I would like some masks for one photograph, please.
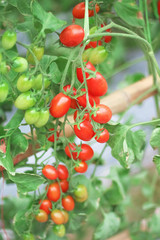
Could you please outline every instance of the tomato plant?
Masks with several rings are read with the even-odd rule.
[[[7,50],[10,49],[16,44],[17,36],[16,32],[9,30],[7,30],[2,36],[2,47]]]
[[[52,207],[52,202],[50,200],[46,199],[45,200],[41,200],[39,201],[40,207],[40,209],[44,210],[48,215],[51,211]]]
[[[51,214],[51,218],[55,224],[59,225],[64,223],[64,216],[62,212],[60,210],[56,209],[52,211]]]
[[[51,184],[50,184],[48,188],[47,195],[48,199],[54,202],[58,201],[60,197],[60,188],[58,183],[56,182]]]
[[[8,94],[9,88],[8,84],[6,83],[8,82],[2,82],[4,81],[0,82],[0,102],[4,102],[6,99]]]
[[[62,204],[63,208],[67,211],[72,211],[74,209],[75,205],[74,198],[73,200],[72,196],[68,195],[63,198],[62,199]]]
[[[52,180],[56,180],[54,179],[58,178],[58,172],[55,167],[54,167],[51,165],[48,165],[44,166],[44,168],[42,170],[43,175],[48,179]]]
[[[43,223],[47,221],[48,219],[48,214],[45,212],[47,211],[45,211],[41,209],[40,208],[39,212],[35,217],[37,221]]]

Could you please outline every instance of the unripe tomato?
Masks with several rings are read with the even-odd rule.
[[[71,103],[70,108],[75,109],[78,107],[77,104],[77,103],[76,99],[71,99]],[[69,84],[63,87],[63,88],[66,93],[70,91],[71,87],[71,85]],[[77,91],[75,87],[73,87],[71,94],[74,96],[77,94]]]
[[[7,66],[5,61],[1,61],[3,62],[0,62],[0,73],[2,74],[6,74],[8,70]]]
[[[23,110],[27,110],[27,109],[32,107],[34,106],[36,102],[35,98],[30,95],[33,94],[29,91],[26,92],[22,93],[17,97],[17,99],[15,101],[15,107],[17,107],[19,109]]]
[[[87,144],[82,144],[78,146],[81,147],[81,150],[78,156],[78,152],[75,151],[76,147],[76,146],[73,142],[72,144],[70,143],[69,145],[65,147],[65,152],[67,156],[71,158],[71,153],[74,160],[77,160],[78,159],[82,161],[86,161],[91,159],[93,157],[94,153],[92,148]]]
[[[82,3],[77,4],[73,9],[72,13],[74,18],[81,19],[83,19],[85,16],[85,2],[80,2]],[[94,15],[94,10],[90,10],[89,8],[88,13],[89,17],[95,16]],[[95,6],[96,13],[98,13],[100,9],[97,3]],[[91,1],[90,3],[92,3]]]
[[[95,134],[93,130],[93,127],[89,121],[84,120],[84,121],[79,124],[79,129],[77,125],[74,125],[74,131],[77,137],[84,141],[90,141]]]
[[[106,50],[103,46],[99,46],[93,49],[92,50],[89,57],[89,61],[93,64],[95,64],[93,65],[99,64],[103,62],[104,62],[104,61],[107,57],[108,56],[108,52]]]
[[[69,109],[71,104],[71,100],[70,97],[69,97],[62,93],[60,93],[54,97],[51,102],[50,107],[50,113],[53,117],[58,118],[62,117],[63,116],[67,113]]]
[[[77,202],[83,202],[87,200],[88,196],[88,194],[86,186],[82,184],[79,184],[74,191],[74,196]]]
[[[14,71],[19,73],[22,72],[26,71],[28,68],[28,63],[26,59],[21,57],[17,57],[13,60],[13,64],[12,67]]]
[[[88,112],[86,112],[81,116],[83,116],[82,120],[85,120],[90,121],[90,117]],[[77,116],[78,112],[78,111],[77,109],[74,113],[74,120],[77,121],[75,120],[80,119],[80,116]]]
[[[17,89],[22,92],[25,92],[31,89],[32,87],[33,81],[32,77],[30,80],[29,77],[24,74],[20,76],[17,81]]]
[[[62,198],[62,204],[63,208],[67,211],[72,211],[74,209],[75,205],[74,198],[73,200],[72,196],[68,195],[69,196],[64,196],[66,197]]]
[[[64,222],[62,223],[66,224],[67,223],[69,219],[69,215],[68,212],[64,211],[66,210],[61,210],[62,213],[64,217]]]
[[[88,167],[87,163],[83,161],[82,161],[77,164],[79,165],[74,168],[76,172],[81,173],[85,173],[87,171]]]
[[[82,68],[78,68],[76,69],[77,75],[77,77],[80,82],[83,83],[84,81],[83,73]],[[85,70],[89,70],[94,72],[95,70],[96,72],[96,68],[89,62],[87,62],[85,68]],[[89,74],[89,73],[85,71],[85,73],[84,73],[86,77],[86,79],[88,79],[90,75]]]
[[[52,136],[51,134],[48,138],[48,141],[53,142],[54,142],[55,138],[53,133]],[[56,134],[57,138],[56,140],[58,140],[60,134],[57,130]],[[50,131],[54,131],[54,128],[50,129],[48,130]]]
[[[94,121],[100,123],[100,124],[104,124],[110,121],[111,117],[112,117],[112,113],[111,109],[107,106],[103,104],[100,104],[96,106],[98,109],[96,112],[96,113],[95,117],[94,115],[91,116]]]
[[[69,182],[65,179],[60,181],[60,186],[63,193],[67,192],[69,188]]]
[[[23,236],[23,240],[35,240],[35,238],[33,234],[27,234]]]
[[[60,40],[62,44],[68,47],[74,47],[78,45],[83,41],[84,37],[85,33],[84,35],[84,30],[81,26],[73,24],[74,25],[71,25],[67,27],[61,32],[60,36]]]
[[[33,82],[32,87],[37,90],[41,90],[43,86],[43,79],[44,81],[44,89],[48,88],[50,86],[51,82],[48,78],[44,77],[44,80],[42,74],[40,74],[35,78],[34,78]]]
[[[37,221],[42,223],[47,221],[48,219],[48,215],[44,210],[40,209],[39,212],[35,217]]]
[[[58,182],[54,182],[56,183],[53,183],[49,185],[47,195],[48,199],[54,202],[58,201],[60,197],[60,192],[61,194],[60,190],[60,186],[59,186]]]
[[[58,176],[58,177],[60,180],[64,180],[68,178],[69,177],[69,173],[67,168],[65,168],[67,167],[61,164],[59,164],[57,168]]]
[[[6,99],[8,95],[9,87],[7,82],[1,81],[0,82],[0,102],[4,102]]]
[[[89,56],[90,58],[91,52],[94,50],[91,48],[89,48],[83,52],[82,56],[82,60],[85,61],[89,61]]]
[[[100,143],[104,143],[108,141],[109,139],[109,133],[106,129],[102,128],[104,129],[100,129],[103,131],[101,132],[99,137],[98,138],[96,135],[95,140]]]
[[[89,93],[93,96],[101,96],[105,95],[108,89],[108,85],[105,78],[98,72],[97,71],[96,76],[95,78],[91,78],[87,80],[87,84]]]
[[[96,48],[97,46],[101,46],[102,44],[102,43],[99,39],[98,43],[97,41],[91,41],[86,45],[85,50],[86,50],[90,48]]]
[[[58,172],[54,166],[50,165],[45,165],[43,169],[42,168],[42,173],[47,179],[54,180],[58,178]]]
[[[51,214],[51,218],[55,224],[59,225],[64,223],[64,216],[62,212],[60,210],[56,209],[52,211]]]
[[[0,54],[0,64],[2,61],[3,57],[1,51]]]
[[[65,234],[65,227],[62,223],[62,225],[54,225],[53,227],[53,231],[55,235],[59,237],[63,237]]]
[[[95,25],[94,27],[92,27],[89,31],[89,33],[90,35],[95,34],[98,29]],[[92,38],[92,41],[97,41],[101,39],[101,37],[95,37],[97,38]]]
[[[2,36],[2,47],[6,50],[10,49],[16,44],[17,38],[16,32],[9,30],[7,30]]]
[[[36,109],[37,108],[32,108],[25,111],[25,117],[24,115],[26,123],[30,125],[33,124],[38,121],[38,120],[40,116],[39,110],[38,112]]]
[[[45,200],[41,200],[39,201],[40,207],[40,209],[44,210],[48,215],[51,211],[52,207],[52,202],[48,199],[43,199]]]
[[[39,128],[45,125],[46,125],[47,121],[48,123],[49,117],[49,110],[47,109],[41,109],[39,113],[39,119],[34,123],[35,127]]]
[[[31,48],[32,51],[38,61],[40,61],[42,58],[44,54],[44,47],[33,46],[35,47]],[[35,61],[33,56],[28,50],[27,53],[27,61],[31,64],[35,64]]]

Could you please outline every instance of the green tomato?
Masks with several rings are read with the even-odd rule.
[[[29,108],[33,107],[35,105],[36,101],[36,100],[32,95],[31,97],[32,93],[33,92],[27,91],[29,92],[25,92],[20,94],[15,101],[15,103],[14,103],[17,108],[23,110],[27,110]]]
[[[40,116],[40,112],[35,109],[36,108],[32,108],[25,111],[25,119],[26,123],[30,125],[31,124],[33,124],[37,122]]]
[[[34,79],[33,84],[33,88],[37,90],[41,90],[42,88],[42,84],[43,86],[42,81],[43,83],[42,78],[42,74],[40,74]],[[44,77],[44,87],[45,89],[49,87],[51,83],[51,82],[48,78]]]
[[[61,225],[54,225],[53,227],[53,231],[56,236],[60,237],[64,237],[66,230],[65,231],[65,227],[62,223]]]
[[[6,99],[8,95],[9,88],[8,83],[7,83],[3,81],[4,82],[0,82],[0,102],[4,102]]]
[[[16,57],[13,61],[13,70],[16,72],[23,72],[27,70],[28,68],[28,63],[26,59],[21,57]]]
[[[8,70],[7,66],[5,61],[1,61],[3,62],[0,62],[0,73],[2,74],[6,74]]]
[[[96,31],[98,30],[96,26],[92,27],[89,31],[89,33],[90,35],[95,34]],[[91,39],[91,41],[97,41],[101,39],[101,37],[98,37]]]
[[[33,234],[27,234],[23,236],[23,240],[35,240],[35,238]]]
[[[88,194],[87,189],[85,185],[79,184],[74,191],[75,200],[78,202],[83,202],[87,200],[88,196]]]
[[[88,61],[92,51],[94,50],[92,48],[88,48],[90,49],[85,50],[82,55],[83,62],[84,61]]]
[[[47,109],[42,109],[39,113],[39,117],[38,121],[37,121],[34,123],[35,127],[39,128],[45,125],[46,125],[47,121],[48,123],[49,117],[49,110]]]
[[[17,36],[16,32],[9,30],[7,30],[2,36],[2,47],[6,50],[10,49],[15,45],[17,40]]]
[[[2,53],[0,53],[0,63],[1,63],[3,58]]]
[[[95,48],[94,48],[91,53],[89,57],[89,61],[94,65],[99,64],[103,62],[104,62],[104,61],[107,57],[108,56],[108,52],[106,50],[103,46],[99,46]]]
[[[29,77],[24,74],[22,75],[18,78],[17,85],[17,89],[22,92],[25,92],[31,89],[32,88],[33,80],[34,79],[29,79]]]
[[[42,47],[35,46],[31,49],[33,53],[39,62],[41,60],[44,54],[44,48]],[[27,61],[31,64],[35,64],[35,61],[33,56],[28,50],[27,55]]]

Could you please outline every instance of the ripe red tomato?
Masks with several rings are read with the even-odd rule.
[[[53,142],[54,142],[55,138],[54,139],[54,134],[52,134],[52,135],[48,137],[48,141]],[[57,130],[56,134],[57,136],[57,141],[58,139],[60,134]],[[54,131],[54,128],[50,128],[52,129],[49,129],[49,131]]]
[[[61,180],[60,183],[61,189],[63,193],[67,192],[69,188],[69,182],[65,179],[63,180]]]
[[[96,96],[104,96],[102,95],[106,94],[108,87],[107,83],[104,77],[98,72],[97,71],[96,76],[95,78],[91,78],[88,80],[87,81],[88,90],[91,95]]]
[[[85,2],[80,2],[82,3],[77,4],[73,9],[72,13],[74,18],[81,19],[83,19],[85,15]],[[95,16],[94,15],[94,10],[88,10],[89,17]],[[96,13],[98,13],[100,9],[100,8],[97,3],[95,6]]]
[[[108,43],[112,40],[112,36],[104,36],[103,38],[106,43]],[[110,32],[111,34],[111,29],[107,29],[106,32]],[[101,24],[101,27],[104,27],[106,25]]]
[[[81,139],[82,140],[86,141],[90,141],[95,134],[93,130],[93,127],[89,121],[84,120],[84,121],[79,124],[79,129],[77,125],[74,125],[74,131],[77,137]]]
[[[67,113],[69,109],[71,104],[71,100],[70,97],[69,97],[62,93],[60,93],[56,95],[52,100],[50,104],[50,113],[53,117],[58,118],[62,117],[63,116]]]
[[[77,75],[77,77],[80,82],[83,83],[84,80],[82,68],[78,68],[76,69]],[[86,71],[87,70],[90,70],[94,72],[95,70],[96,72],[96,68],[89,62],[87,62],[85,66]],[[85,72],[86,79],[90,78],[88,77],[90,76],[88,72]]]
[[[103,131],[101,132],[99,137],[95,137],[95,140],[100,143],[104,143],[108,141],[109,139],[109,133],[106,129],[102,128],[104,129],[100,129]]]
[[[60,187],[58,182],[54,182],[56,183],[53,183],[49,185],[47,195],[48,199],[54,202],[58,201],[60,197],[60,192],[61,194],[60,189]]]
[[[157,5],[159,18],[160,21],[160,0],[157,2]]]
[[[86,45],[85,50],[89,49],[90,48],[96,48],[98,46],[102,46],[102,41],[100,40],[98,41],[91,41]]]
[[[62,44],[68,47],[74,47],[78,45],[83,41],[85,33],[84,34],[84,30],[81,26],[73,24],[74,25],[71,25],[67,27],[61,32],[60,36],[60,40]]]
[[[62,199],[62,204],[63,208],[67,211],[72,211],[74,209],[75,205],[74,198],[73,200],[72,196],[69,195],[63,198]]]
[[[70,108],[75,109],[77,108],[77,103],[76,99],[71,99],[71,104]],[[69,84],[63,87],[63,88],[65,92],[69,92],[71,88],[71,85]],[[73,87],[71,94],[74,96],[77,94],[77,91],[75,87]],[[73,95],[72,93],[73,91]]]
[[[90,121],[90,117],[88,112],[85,112],[83,115],[82,121],[83,120],[85,120]],[[76,122],[77,118],[78,110],[77,109],[74,113],[74,119]],[[80,115],[78,118],[79,119],[80,119]],[[96,104],[97,104],[97,103],[96,102]]]
[[[45,200],[41,200],[39,201],[40,207],[40,209],[44,210],[48,215],[50,213],[52,208],[52,204],[50,200],[46,199]]]
[[[77,146],[80,147],[81,147],[81,150],[78,157],[78,153],[74,150],[76,150],[76,146],[73,142],[72,144],[70,143],[69,145],[65,147],[65,152],[67,156],[71,158],[71,153],[72,155],[74,160],[80,159],[78,160],[85,161],[90,160],[93,156],[94,154],[93,149],[87,144],[82,144]]]
[[[51,165],[45,165],[43,169],[42,170],[43,175],[48,179],[53,180],[54,180],[58,177],[58,173],[56,169],[56,168]]]
[[[68,212],[64,211],[66,210],[61,210],[62,213],[64,217],[64,220],[63,224],[66,224],[67,223],[69,219],[69,215]]]
[[[44,210],[40,209],[39,212],[35,217],[37,221],[42,223],[47,221],[48,219],[48,215]]]
[[[64,216],[62,212],[60,210],[56,209],[52,211],[51,214],[51,218],[55,224],[59,225],[64,223]]]
[[[88,167],[87,163],[82,161],[78,164],[79,165],[74,168],[76,172],[81,173],[85,173],[87,171]]]
[[[59,164],[57,169],[58,173],[58,178],[62,180],[64,180],[68,178],[69,174],[68,169],[67,170],[66,166]]]
[[[81,89],[81,91],[85,93],[85,94],[77,98],[78,104],[84,108],[86,108],[87,104],[87,102],[86,89]],[[93,107],[95,102],[94,97],[91,96],[93,95],[88,94],[89,100],[90,105]]]
[[[76,144],[72,143],[69,143],[69,145],[65,147],[65,152],[68,157],[71,158],[73,157],[73,159],[77,159],[76,155],[77,157],[77,152],[74,152],[76,148]]]
[[[94,121],[99,123],[104,124],[108,122],[108,120],[109,122],[112,116],[112,112],[111,109],[107,106],[103,104],[100,104],[96,106],[98,109],[96,113],[96,116],[93,115],[91,116]]]

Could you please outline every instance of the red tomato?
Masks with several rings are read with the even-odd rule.
[[[78,104],[84,108],[86,108],[87,104],[87,98],[86,93],[85,94],[77,98]],[[95,103],[94,97],[93,97],[89,94],[88,93],[89,101],[90,104],[93,108],[94,105],[94,101]],[[86,92],[86,90],[87,89],[81,89],[82,92]]]
[[[51,214],[51,219],[52,219],[54,223],[58,225],[63,224],[65,219],[64,220],[64,216],[62,212],[63,211],[61,211],[57,209],[56,209],[52,211]]]
[[[54,202],[58,201],[60,197],[60,192],[61,194],[60,190],[60,186],[59,186],[58,182],[54,182],[56,183],[53,183],[49,185],[47,195],[48,199]]]
[[[100,39],[97,43],[97,41],[91,41],[86,45],[85,50],[89,49],[90,48],[96,48],[98,46],[102,46],[102,43]]]
[[[83,83],[84,80],[82,68],[77,68],[76,73],[77,71],[77,77],[80,82]],[[86,71],[87,69],[92,71],[96,71],[96,68],[89,62],[88,61],[86,65],[85,66]],[[89,77],[89,73],[87,72],[85,72],[86,79],[90,78]]]
[[[61,189],[63,193],[67,192],[69,188],[69,182],[65,179],[63,180],[61,180],[60,183]]]
[[[42,223],[47,221],[48,219],[48,215],[44,210],[40,209],[39,212],[35,217],[37,221]]]
[[[68,212],[67,212],[64,210],[61,211],[64,217],[64,222],[62,223],[66,224],[67,223],[69,219],[69,215]]]
[[[87,112],[84,113],[82,120],[87,120],[87,121],[90,121],[90,116],[89,116],[89,113]],[[78,110],[77,110],[74,112],[74,119],[76,122]],[[79,119],[80,119],[80,116]],[[96,101],[95,101],[96,102]],[[97,104],[97,103],[96,104]]]
[[[85,173],[87,171],[88,167],[87,163],[82,161],[81,161],[78,166],[77,166],[74,168],[76,172],[81,173]]]
[[[63,198],[62,199],[62,204],[63,208],[67,211],[72,211],[74,209],[75,205],[74,198],[73,200],[72,196],[69,195]]]
[[[74,25],[71,25],[67,27],[61,32],[60,36],[60,40],[62,44],[68,47],[74,47],[78,45],[83,41],[85,33],[84,34],[84,30],[81,26],[73,24]]]
[[[76,150],[76,146],[73,142],[72,145],[70,142],[69,146],[66,146],[65,149],[66,155],[71,158],[71,152],[74,160],[80,159],[78,160],[85,161],[90,160],[93,156],[94,154],[93,149],[87,144],[82,144],[77,146],[80,147],[81,147],[81,150],[78,157],[78,153],[74,150]]]
[[[77,4],[73,9],[72,13],[74,18],[81,19],[83,19],[85,15],[85,2],[80,2],[82,3]],[[88,10],[89,17],[95,16],[94,15],[94,10]],[[100,8],[97,3],[95,6],[96,13],[98,13],[100,9]]]
[[[39,201],[40,207],[40,209],[44,210],[48,215],[50,213],[52,208],[52,204],[50,200],[46,199],[45,200],[41,200]]]
[[[95,103],[97,104],[95,105],[100,104],[100,98],[97,96],[92,96],[92,98],[93,98]]]
[[[58,178],[62,180],[64,180],[68,178],[69,174],[68,169],[67,170],[66,166],[59,164],[57,169],[58,173]]]
[[[77,137],[81,139],[82,140],[86,141],[90,141],[95,134],[93,130],[93,127],[89,121],[84,120],[84,121],[79,124],[79,129],[77,125],[74,125],[74,131]]]
[[[106,43],[108,43],[112,40],[112,36],[104,36],[103,38]],[[110,32],[111,34],[111,29],[107,29],[106,32]],[[106,25],[101,24],[101,27],[104,27]]]
[[[87,81],[88,90],[91,95],[96,96],[102,96],[106,94],[108,87],[107,83],[104,77],[98,72],[97,71],[96,76],[95,78],[91,78],[88,80]]]
[[[159,17],[159,22],[160,20],[160,0],[157,2],[158,13]]]
[[[48,137],[48,141],[53,142],[54,142],[55,138],[54,140],[54,134]],[[56,134],[57,136],[57,141],[58,139],[60,134],[57,130]],[[50,128],[52,129],[49,129],[49,131],[54,131],[54,128]]]
[[[106,129],[102,128],[104,129],[100,129],[103,131],[101,132],[99,137],[95,137],[95,140],[100,143],[104,143],[108,141],[109,139],[109,133]]]
[[[54,180],[58,177],[58,173],[56,169],[56,168],[51,165],[45,165],[43,169],[42,170],[43,175],[48,179],[53,180]]]
[[[96,106],[98,109],[96,113],[96,116],[92,115],[92,119],[96,122],[103,124],[108,123],[106,122],[110,121],[111,117],[112,117],[112,113],[111,109],[107,106],[102,104],[100,104]]]
[[[70,97],[69,97],[62,93],[60,93],[56,95],[52,100],[50,104],[50,113],[53,117],[58,118],[62,117],[63,116],[67,113],[69,109],[71,104],[71,100]]]
[[[70,108],[75,109],[78,107],[77,104],[77,103],[76,99],[71,99],[71,104]],[[71,88],[71,85],[67,85],[63,87],[63,88],[65,92],[69,92]],[[71,94],[73,92],[72,96],[73,95],[74,97],[77,93],[77,92],[76,88],[73,87]]]
[[[77,152],[74,152],[76,148],[76,144],[72,143],[69,143],[69,145],[65,147],[65,152],[68,157],[71,158],[73,157],[73,159],[77,159],[76,155],[77,157]]]

